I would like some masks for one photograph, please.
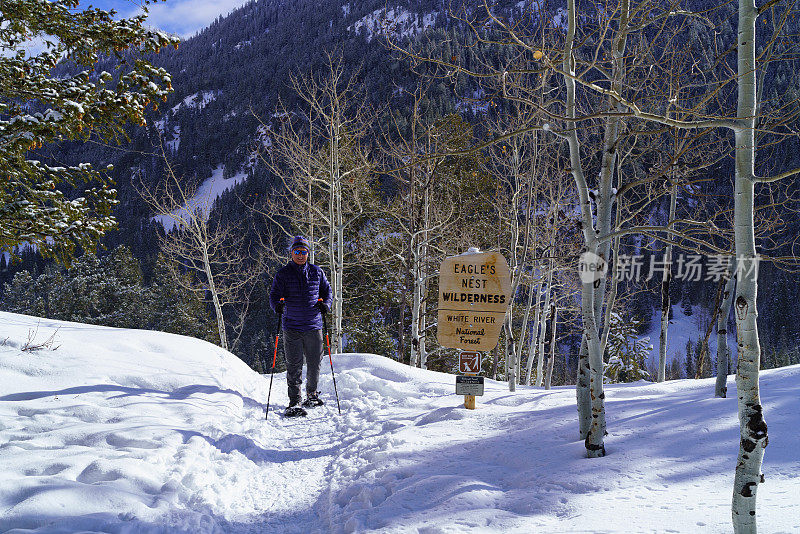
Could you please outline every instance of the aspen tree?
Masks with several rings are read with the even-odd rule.
[[[427,368],[428,304],[429,279],[436,274],[429,249],[452,222],[453,210],[443,209],[433,199],[436,182],[436,173],[441,160],[423,158],[430,152],[435,134],[434,125],[426,125],[423,120],[424,111],[424,96],[429,87],[418,86],[413,93],[404,91],[411,100],[411,115],[409,119],[408,132],[404,132],[394,115],[394,131],[384,136],[391,168],[390,172],[400,187],[396,208],[390,211],[390,217],[396,227],[390,232],[402,234],[400,248],[389,261],[399,259],[410,289],[411,299],[409,305],[411,317],[410,348],[410,366]]]
[[[595,18],[599,21],[584,38],[576,39],[578,7],[574,0],[567,0],[567,28],[556,25],[551,33],[556,44],[548,50],[541,41],[520,34],[526,27],[517,21],[507,21],[493,15],[486,1],[482,4],[488,16],[483,21],[464,14],[460,20],[471,27],[481,44],[516,47],[520,54],[530,54],[541,62],[541,71],[550,70],[562,80],[563,88],[549,111],[553,122],[541,126],[565,141],[569,152],[568,159],[579,199],[585,253],[607,263],[609,242],[622,233],[688,237],[686,230],[643,224],[613,230],[612,205],[624,187],[616,192],[611,181],[616,174],[619,142],[627,122],[690,130],[723,129],[733,133],[735,139],[734,214],[734,240],[739,269],[735,301],[739,350],[737,388],[739,395],[741,437],[732,508],[736,532],[755,532],[755,493],[760,480],[760,467],[767,435],[758,392],[759,346],[756,326],[757,262],[753,222],[755,182],[773,182],[799,173],[797,169],[762,178],[755,175],[756,119],[765,112],[758,106],[755,21],[760,13],[770,13],[775,30],[758,54],[763,63],[797,49],[797,40],[782,28],[795,4],[768,1],[759,9],[752,0],[739,1],[737,63],[728,79],[723,51],[707,50],[684,73],[678,92],[690,98],[678,119],[665,113],[671,96],[662,89],[667,56],[694,53],[696,43],[686,42],[685,35],[697,25],[711,25],[709,12],[695,14],[680,8],[676,3],[622,1],[606,12],[603,5],[588,4],[581,28]],[[585,431],[588,456],[604,455],[605,411],[601,377],[603,358],[600,336],[601,313],[605,298],[605,276],[595,280],[583,280],[581,306],[584,331],[578,390],[581,435]],[[470,67],[444,58],[428,58],[411,50],[406,52],[419,61],[430,61],[439,67],[441,77],[467,75],[496,87],[495,93],[509,100],[515,97],[502,88],[514,66],[472,62]],[[598,145],[600,169],[596,190],[590,188],[576,125],[582,121],[602,120],[602,140]],[[784,127],[791,105],[775,106],[774,128],[758,126],[759,133],[793,134]],[[724,111],[725,90],[736,87],[737,109],[733,114]],[[684,221],[713,231],[711,221]],[[695,75],[703,82],[699,86],[689,77]],[[719,51],[717,61],[706,61]],[[482,29],[492,27],[485,38]],[[579,115],[577,87],[581,98]],[[742,272],[751,274],[744,282]],[[710,88],[702,95],[700,87]],[[710,250],[720,250],[706,243]],[[700,63],[709,67],[703,72]]]
[[[729,373],[730,351],[728,347],[727,332],[727,328],[730,311],[733,300],[735,283],[735,262],[731,261],[728,271],[726,273],[726,280],[719,312],[717,316],[717,350],[716,354],[717,364],[717,375],[715,383],[715,397],[721,398],[725,398],[727,394],[727,376]]]
[[[369,180],[373,163],[363,142],[372,117],[361,92],[357,73],[346,74],[340,56],[328,52],[325,72],[321,75],[306,73],[291,77],[290,84],[302,104],[303,110],[287,109],[281,105],[274,115],[279,124],[276,128],[260,119],[262,129],[271,141],[260,155],[261,159],[282,182],[284,187],[271,193],[268,209],[259,212],[282,229],[288,238],[299,229],[318,237],[313,244],[314,254],[320,254],[327,262],[333,294],[331,334],[333,352],[342,351],[343,333],[344,272],[352,260],[348,258],[347,242],[352,236],[350,232],[373,201]]]
[[[736,84],[737,102],[736,113],[732,119],[725,116],[693,121],[681,121],[649,112],[622,97],[620,93],[612,93],[614,98],[635,117],[677,128],[723,128],[733,132],[735,140],[734,159],[734,235],[737,277],[734,306],[736,316],[738,347],[738,364],[736,378],[740,425],[740,444],[733,489],[732,516],[734,531],[738,534],[757,532],[756,517],[756,494],[758,485],[762,482],[761,465],[768,438],[759,389],[760,346],[757,328],[757,273],[759,257],[756,251],[754,218],[755,200],[755,184],[774,182],[800,173],[800,169],[794,169],[765,178],[755,174],[756,122],[759,117],[758,106],[756,50],[756,22],[760,14],[775,7],[778,2],[768,2],[761,8],[756,7],[754,0],[739,0],[738,11],[737,65],[733,79]],[[792,1],[783,13],[773,17],[778,23],[772,39],[761,56],[767,56],[774,48],[789,12],[795,6]],[[583,85],[599,92],[608,93],[590,82],[582,80]],[[571,12],[575,9],[574,3],[570,2]],[[796,41],[788,47],[797,47]]]
[[[165,265],[173,281],[183,288],[196,294],[201,298],[210,300],[215,316],[220,346],[226,350],[234,350],[241,335],[253,288],[264,272],[264,255],[253,255],[243,247],[240,239],[241,231],[233,224],[223,224],[209,220],[212,198],[196,198],[196,191],[183,185],[174,173],[170,164],[166,162],[167,176],[164,183],[154,190],[140,182],[137,186],[138,193],[158,217],[175,222],[172,230],[159,236],[161,252],[166,260]],[[239,306],[237,321],[226,320],[225,310]],[[230,344],[228,337],[229,329],[238,334]]]
[[[551,304],[550,323],[551,327],[550,348],[550,355],[548,359],[547,366],[546,375],[544,383],[544,390],[550,390],[552,381],[552,377],[556,353],[557,332],[558,310],[556,303],[555,302]]]

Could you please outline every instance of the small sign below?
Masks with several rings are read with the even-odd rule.
[[[456,395],[463,395],[480,396],[484,395],[484,377],[480,376],[456,376]]]
[[[479,373],[481,369],[481,353],[475,352],[461,352],[459,359],[459,372],[463,374]]]

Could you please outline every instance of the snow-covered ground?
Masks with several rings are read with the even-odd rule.
[[[577,431],[574,388],[546,390],[522,387],[510,394],[504,384],[489,381],[475,411],[465,410],[454,392],[454,376],[414,369],[380,356],[364,354],[333,355],[343,415],[337,415],[327,360],[321,384],[327,405],[303,419],[282,419],[276,410],[264,421],[268,382],[230,354],[208,343],[164,333],[104,328],[0,312],[0,532],[111,532],[116,533],[449,532],[730,532],[730,502],[738,439],[734,380],[729,379],[730,399],[714,399],[712,380],[612,385],[607,390],[608,431],[606,458],[587,459]],[[799,532],[800,456],[797,429],[800,425],[800,366],[764,371],[760,384],[770,436],[763,469],[767,481],[758,490],[760,532]],[[275,375],[271,402],[280,411],[287,403],[284,375]],[[21,351],[30,335],[39,343],[55,332],[53,350]]]

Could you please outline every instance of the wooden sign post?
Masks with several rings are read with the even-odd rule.
[[[478,351],[490,351],[496,346],[511,296],[511,284],[508,266],[504,257],[496,252],[481,252],[471,248],[467,253],[447,258],[441,263],[439,281],[438,324],[437,337],[439,344],[445,347],[465,350],[460,359],[460,372],[467,376],[457,377],[457,393],[465,391],[465,407],[475,409],[475,393],[466,394],[467,388],[480,386],[478,395],[483,395],[483,377],[476,376],[480,371],[480,356]]]

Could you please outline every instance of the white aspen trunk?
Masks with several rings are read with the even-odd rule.
[[[496,345],[492,352],[492,379],[497,380],[498,363],[499,355],[498,356],[499,351]]]
[[[504,365],[503,369],[504,375],[507,379],[509,375],[509,370],[508,361],[507,357],[505,358],[504,359]],[[504,324],[503,333],[505,330],[505,322]]]
[[[603,332],[601,340],[601,345],[604,355],[606,352],[608,338],[611,326],[611,318],[618,291],[618,287],[619,283],[617,277],[613,277],[611,289],[609,294],[605,312]],[[616,262],[619,255],[620,240],[618,236],[614,241],[612,253],[615,261]],[[620,215],[620,204],[617,202],[617,216],[619,221]]]
[[[228,346],[225,323],[221,305],[215,283],[207,247],[202,244],[203,262],[204,270],[208,284],[209,291],[211,295],[217,323],[220,340],[220,345],[224,350],[228,350]]]
[[[419,349],[420,341],[420,304],[421,298],[420,291],[420,276],[418,247],[413,242],[412,237],[413,256],[412,254],[412,271],[413,275],[411,317],[411,348],[410,365],[416,368],[420,363],[420,353]]]
[[[527,218],[524,233],[523,252],[521,262],[514,254],[515,276],[511,295],[516,295],[516,291],[521,283],[529,249],[531,236],[531,208],[533,201],[533,180],[528,180],[528,193],[526,213]],[[534,296],[536,296],[538,306],[538,286],[534,292],[534,284],[530,282],[527,302],[523,316],[519,339],[516,345],[517,380],[522,384],[522,358],[525,347],[525,341],[529,329],[528,324]],[[516,244],[519,239],[520,229],[515,215],[512,219],[512,243]],[[529,356],[526,368],[525,380],[527,385],[530,385],[530,378],[532,358],[529,348]],[[518,189],[521,189],[520,179],[522,174],[519,168],[519,158],[515,157],[517,183]],[[515,194],[512,203],[512,213],[516,214],[518,210],[517,198]],[[538,241],[538,234],[534,239],[534,250]],[[531,335],[531,344],[535,339],[535,330]],[[513,298],[509,308],[509,313],[512,313]],[[515,154],[518,154],[518,148],[515,144]],[[537,325],[538,317],[533,324]]]
[[[509,391],[513,393],[516,389],[516,371],[517,367],[514,359],[515,355],[515,345],[511,325],[511,316],[507,312],[504,322],[504,327],[506,335],[506,347]]]
[[[309,252],[308,262],[312,264],[316,264],[315,251],[316,247],[314,243],[314,224],[311,220],[312,216],[309,212],[308,235],[308,240],[311,245],[311,249]],[[309,181],[308,196],[307,198],[308,206],[312,206],[311,184]]]
[[[422,353],[424,349],[421,333],[421,328],[424,314],[421,310],[423,297],[422,296],[422,284],[424,277],[421,261],[421,246],[416,243],[421,234],[417,234],[412,237],[412,268],[413,276],[412,303],[411,334],[411,366],[415,367],[423,365],[422,358]]]
[[[343,316],[343,275],[345,259],[344,246],[344,233],[345,223],[343,219],[343,208],[342,201],[343,197],[342,186],[342,173],[340,157],[341,125],[341,118],[339,113],[336,114],[335,146],[336,150],[335,154],[336,170],[335,176],[336,194],[336,226],[337,240],[336,238],[338,268],[337,272],[336,289],[334,294],[335,300],[334,326],[335,348],[336,353],[342,352],[343,344],[343,330],[342,326]],[[336,103],[338,112],[338,100]]]
[[[759,390],[760,346],[757,325],[757,260],[754,232],[754,175],[756,98],[755,27],[758,12],[754,0],[740,0],[738,28],[738,83],[737,128],[735,132],[736,165],[734,211],[735,250],[738,263],[735,306],[738,348],[738,361],[736,377],[740,430],[740,445],[735,474],[732,503],[732,520],[735,534],[753,534],[757,533],[756,498],[758,485],[762,480],[761,467],[765,448],[768,443],[767,426],[764,419]]]
[[[427,285],[426,280],[426,262],[428,233],[427,228],[430,223],[429,196],[429,190],[424,188],[421,195],[422,204],[420,217],[411,223],[412,232],[410,246],[411,250],[412,290],[411,323],[411,349],[410,366],[426,368],[427,362],[427,353],[424,339],[426,326],[425,309],[425,301]],[[412,175],[412,181],[411,201],[412,217],[416,217],[416,179]],[[412,167],[412,173],[416,171]]]
[[[529,289],[528,300],[523,323],[522,329],[524,333],[520,336],[520,340],[517,359],[520,363],[520,382],[522,378],[521,369],[522,353],[525,347],[524,342],[525,335],[528,331],[528,320],[533,303],[533,299],[536,298],[535,311],[533,325],[533,330],[530,334],[530,340],[528,348],[528,355],[526,365],[525,380],[525,384],[530,386],[531,382],[532,367],[535,359],[535,349],[539,323],[540,303],[539,304],[542,280],[541,275],[534,283],[532,278],[529,284]],[[530,215],[526,226],[525,249],[527,252],[528,240],[530,236]],[[527,213],[530,214],[533,196],[533,191],[529,190]],[[534,233],[534,238],[533,249],[536,249],[538,242],[538,233]],[[535,267],[535,261],[531,264]],[[531,278],[535,274],[531,272]]]
[[[584,440],[588,436],[591,418],[591,400],[589,396],[589,377],[590,371],[588,361],[588,351],[585,336],[584,334],[581,343],[577,368],[576,387],[576,395],[579,423],[579,438]]]
[[[336,198],[335,183],[333,180],[334,173],[333,154],[333,148],[331,152],[330,172],[331,182],[329,185],[329,199],[328,214],[329,218],[328,237],[330,281],[333,293],[333,300],[334,332],[330,332],[330,337],[333,341],[332,351],[335,351],[335,316],[337,313],[337,306],[340,295],[337,289],[338,272],[339,264],[337,260],[336,249]],[[332,138],[332,127],[331,130],[330,128]],[[330,145],[333,146],[332,140]]]
[[[331,282],[333,294],[333,307],[332,312],[333,320],[331,336],[331,349],[333,353],[339,353],[342,348],[342,322],[344,251],[344,226],[342,210],[342,193],[340,151],[341,119],[338,100],[339,96],[334,83],[332,88],[331,99],[330,122],[328,129],[330,150],[329,155],[329,179],[330,183],[329,214],[330,225],[329,230],[330,263],[331,267]]]
[[[342,207],[342,201],[341,182],[337,180],[337,219],[336,224],[337,242],[337,259],[338,265],[334,295],[334,353],[340,353],[343,347],[343,330],[342,326],[343,316],[343,282],[344,260],[344,225]]]
[[[311,244],[311,250],[309,251],[308,262],[315,265],[315,251],[316,247],[314,238],[315,234],[315,223],[313,214],[311,208],[314,205],[312,191],[312,179],[309,175],[308,179],[306,203],[308,210],[307,230],[309,243]],[[312,169],[312,164],[311,160],[313,152],[313,142],[314,138],[313,123],[309,115],[309,134],[308,159],[306,165],[308,169]]]
[[[405,308],[405,304],[401,301],[399,308],[398,314],[399,316],[397,325],[398,329],[397,333],[398,337],[397,358],[397,361],[404,363],[405,331],[404,326]]]
[[[525,340],[528,330],[528,323],[532,306],[534,294],[532,288],[529,289],[527,302],[523,316],[522,327],[520,333],[520,338],[517,347],[517,361],[521,363]],[[530,361],[527,365],[526,384],[530,384]],[[520,368],[519,378],[522,383],[522,374]]]
[[[426,348],[426,338],[425,333],[427,325],[426,324],[426,315],[424,312],[425,305],[424,292],[424,281],[423,286],[422,300],[420,304],[420,318],[419,316],[420,327],[418,332],[419,340],[420,368],[427,369],[427,358],[428,354]]]
[[[554,366],[554,361],[556,353],[556,342],[557,336],[556,336],[558,312],[557,308],[554,303],[551,308],[551,338],[550,355],[548,362],[544,387],[545,390],[551,390],[552,377]]]
[[[535,310],[533,324],[533,330],[530,335],[530,339],[528,347],[528,356],[526,364],[525,384],[529,386],[531,385],[533,373],[533,366],[535,359],[537,346],[536,342],[538,333],[539,323],[540,305],[537,293],[537,301],[535,306]]]
[[[419,330],[418,328],[420,365],[421,369],[427,369],[426,330],[426,318],[427,276],[426,268],[427,262],[428,240],[428,229],[430,225],[430,189],[425,189],[423,196],[423,220],[422,239],[420,245],[420,251],[419,276],[417,281],[419,286]]]
[[[594,284],[583,283],[583,290],[592,292],[593,301],[587,299],[582,305],[582,313],[586,313],[593,306],[592,315],[584,318],[587,343],[589,371],[589,400],[591,404],[591,417],[588,434],[585,439],[585,446],[589,457],[605,457],[604,437],[606,430],[603,378],[604,362],[604,342],[599,338],[601,325],[597,321],[602,317],[603,305],[606,294],[607,279],[604,275]],[[604,236],[612,233],[613,223],[613,205],[615,198],[612,187],[617,161],[617,146],[623,121],[619,118],[625,110],[619,102],[609,99],[609,110],[617,112],[618,116],[607,119],[604,134],[604,139],[597,202],[597,227],[594,235]],[[619,5],[619,22],[617,35],[613,38],[611,54],[613,59],[611,78],[611,90],[621,95],[625,71],[624,62],[628,31],[629,4],[628,0],[622,0]],[[594,236],[589,235],[588,228],[584,228],[585,240],[588,250],[609,263],[612,243],[608,240],[598,244]],[[574,149],[576,162],[580,162],[576,145]],[[613,307],[613,301],[609,300],[606,306]],[[574,12],[574,0],[570,0]],[[588,211],[591,216],[591,208],[589,204]],[[572,134],[577,140],[577,133]]]
[[[411,292],[412,296],[410,309],[411,315],[411,332],[409,366],[416,368],[419,364],[419,316],[420,300],[418,280],[420,276],[419,255],[417,244],[418,235],[417,228],[417,212],[416,208],[417,198],[417,168],[414,163],[417,146],[416,128],[419,118],[419,101],[415,96],[411,126],[411,144],[412,148],[409,185],[410,232],[409,247],[411,286]]]
[[[546,287],[545,300],[540,317],[541,322],[539,334],[539,346],[536,370],[535,387],[542,387],[544,376],[545,344],[547,317],[546,313],[548,309],[549,311],[552,292],[552,284],[554,268],[554,262],[551,258],[549,265],[548,279]]]
[[[733,295],[735,281],[734,272],[736,263],[732,261],[730,266],[726,275],[728,278],[724,290],[722,300],[717,318],[717,374],[715,386],[715,397],[721,398],[725,398],[727,394],[727,376],[729,373],[729,368],[730,352],[727,341],[727,327],[730,310],[733,300]]]
[[[664,269],[662,273],[661,296],[661,319],[659,341],[659,365],[658,369],[657,382],[664,382],[666,378],[667,342],[670,304],[670,293],[672,254],[672,245],[670,239],[667,243],[664,255]],[[675,219],[677,197],[677,185],[673,182],[671,186],[668,224],[670,227]]]
[[[528,356],[526,370],[526,385],[530,386],[532,380],[533,366],[536,355],[536,342],[539,330],[539,324],[541,312],[541,306],[540,297],[542,280],[541,278],[536,282],[535,289],[531,288],[535,295],[536,301],[535,307],[534,326],[533,333],[532,331],[528,351]]]
[[[519,144],[515,138],[513,145],[513,165],[515,180],[515,193],[512,197],[512,239],[514,268],[514,282],[511,294],[512,296],[507,315],[509,319],[509,327],[513,323],[513,301],[523,274],[523,265],[526,259],[530,234],[530,206],[526,213],[527,220],[523,242],[522,259],[517,257],[517,245],[520,240],[522,232],[516,215],[519,211],[518,192],[522,190],[521,181],[522,173],[521,169],[522,161]],[[521,354],[524,348],[524,339],[527,328],[527,319],[529,315],[529,308],[526,308],[520,333],[519,340],[512,339],[512,349],[514,353],[514,361],[515,368],[514,373],[515,383],[522,383],[521,368]],[[533,199],[529,190],[529,202]]]
[[[528,250],[530,235],[530,204],[531,198],[529,194],[528,219],[525,228],[525,233],[523,238],[518,218],[519,208],[519,193],[522,188],[522,174],[521,170],[522,160],[520,153],[519,141],[515,138],[511,143],[512,148],[511,157],[511,173],[514,179],[510,211],[510,247],[511,252],[510,263],[510,269],[512,273],[511,288],[512,297],[506,313],[506,331],[509,344],[507,352],[506,365],[509,386],[510,391],[515,391],[516,382],[521,382],[521,359],[527,327],[530,309],[531,294],[528,299],[528,306],[525,311],[518,341],[514,339],[512,330],[514,297],[521,282],[524,271],[523,266]],[[522,242],[522,259],[518,254],[521,238]],[[529,182],[529,187],[533,186]],[[512,379],[514,383],[512,388]]]
[[[588,457],[605,457],[604,437],[606,426],[605,421],[603,375],[603,356],[594,313],[594,283],[583,283],[582,306],[582,311],[587,342],[589,371],[589,395],[591,406],[591,418],[588,433],[585,439],[585,445]]]
[[[604,355],[606,352],[608,338],[610,331],[612,314],[618,291],[619,281],[615,275],[612,279],[612,283],[605,310],[603,331],[601,339],[601,349]],[[609,254],[613,254],[614,262],[618,261],[620,244],[620,238],[616,236],[613,240],[613,245]],[[621,205],[619,201],[616,202],[617,221],[621,221]]]
[[[581,307],[589,368],[588,395],[580,390],[576,393],[579,403],[589,401],[590,409],[586,411],[586,406],[578,406],[582,424],[585,416],[590,413],[587,435],[584,439],[588,457],[599,457],[605,455],[604,441],[605,423],[603,380],[603,357],[595,317],[595,287],[593,282],[582,282],[582,290]],[[569,146],[570,163],[580,201],[585,248],[586,252],[598,255],[599,249],[594,228],[589,190],[582,168],[580,157],[580,147],[576,130],[571,130],[566,136]],[[572,56],[576,24],[576,9],[575,0],[568,0],[568,27],[563,64],[563,68],[569,75],[564,77],[566,88],[566,113],[571,119],[576,116],[575,99],[574,62]],[[578,390],[583,386],[579,383]]]
[[[606,119],[599,181],[596,201],[597,207],[597,224],[596,235],[603,236],[610,234],[613,228],[613,205],[616,199],[613,190],[613,181],[618,161],[617,150],[622,123],[619,117],[626,110],[619,102],[609,99],[608,104],[610,111],[614,111],[620,115]],[[617,94],[621,94],[624,75],[624,57],[628,31],[629,0],[621,0],[619,7],[620,11],[618,32],[612,40],[612,56],[611,89]],[[599,334],[602,326],[599,322],[603,317],[603,305],[606,298],[607,278],[602,276],[595,288],[595,321],[599,321],[596,326]],[[597,254],[610,265],[612,242],[607,240],[598,245]],[[610,317],[617,291],[613,290],[606,303],[607,311],[606,317]],[[601,360],[604,354],[607,337],[610,325],[606,324],[600,344]],[[613,283],[616,290],[616,279]],[[618,247],[618,239],[614,242]],[[602,375],[602,364],[600,372]]]
[[[329,183],[329,226],[328,230],[329,236],[329,259],[331,275],[330,282],[333,294],[332,309],[332,330],[330,334],[332,352],[336,352],[336,317],[340,307],[337,301],[341,296],[338,290],[338,279],[340,265],[338,259],[337,249],[338,189],[338,172],[337,157],[338,149],[337,145],[338,135],[336,122],[337,118],[335,95],[335,81],[332,89],[330,116],[328,127],[329,159],[328,179]]]
[[[521,383],[518,344],[514,337],[512,328],[513,324],[513,297],[512,301],[509,305],[504,320],[504,326],[506,330],[507,338],[507,358],[510,370],[509,375],[509,391],[515,391],[517,383]]]

